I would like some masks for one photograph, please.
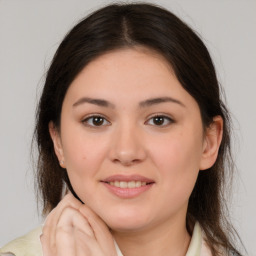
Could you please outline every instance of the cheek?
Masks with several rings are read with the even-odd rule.
[[[88,136],[84,136],[85,138],[80,134],[80,136],[74,136],[71,138],[67,136],[63,141],[64,155],[66,164],[66,168],[69,176],[70,181],[74,189],[78,195],[83,195],[89,191],[93,181],[97,182],[97,176],[103,162],[106,156],[107,149],[107,145],[101,140],[102,143],[95,142],[95,138]]]
[[[96,133],[87,133],[83,126],[78,125],[74,122],[75,123],[68,123],[70,124],[65,126],[67,127],[62,135],[62,141],[63,149],[65,160],[67,164],[67,168],[75,171],[79,171],[79,170],[83,172],[88,169],[89,171],[95,169],[91,167],[95,166],[96,168],[96,164],[101,162],[101,160],[104,156],[106,150],[107,144],[106,139],[102,136]]]
[[[196,181],[199,170],[199,166],[201,154],[201,141],[198,136],[189,136],[189,133],[179,133],[181,134],[171,137],[160,142],[156,148],[152,144],[150,148],[153,149],[150,153],[153,161],[158,170],[160,182],[163,184],[163,189],[165,190],[166,194],[181,201],[181,197],[188,198],[193,188]]]
[[[188,167],[186,168],[192,167],[196,165],[199,166],[200,159],[202,150],[202,143],[200,137],[195,135],[191,136],[187,133],[182,133],[171,135],[167,137],[159,138],[154,142],[151,138],[151,143],[149,146],[151,158],[159,165],[165,169],[169,170],[175,167],[177,170],[183,167]]]

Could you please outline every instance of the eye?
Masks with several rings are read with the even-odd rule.
[[[157,115],[152,117],[145,123],[147,124],[155,126],[167,126],[172,123],[174,122],[170,117],[162,115]]]
[[[86,118],[81,122],[88,126],[97,127],[110,125],[110,122],[108,121],[103,117],[98,115],[93,115],[95,116],[91,116]]]

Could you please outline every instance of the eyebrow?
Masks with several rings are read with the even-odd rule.
[[[169,97],[160,97],[156,98],[148,99],[139,103],[139,106],[142,107],[148,107],[157,104],[168,102],[175,103],[185,107],[185,105],[180,101],[176,99]],[[108,101],[101,99],[97,99],[85,97],[83,97],[81,98],[73,104],[73,107],[75,107],[85,103],[93,104],[102,107],[107,107],[115,108],[115,105],[111,103]]]
[[[96,105],[103,107],[109,107],[113,108],[115,107],[114,104],[111,103],[105,100],[101,99],[96,99],[85,97],[84,97],[80,99],[73,104],[73,107],[75,107],[80,105],[84,103],[88,103]]]
[[[181,105],[183,107],[185,107],[185,105],[180,101],[176,99],[169,97],[157,97],[159,98],[154,98],[143,101],[139,103],[139,106],[142,107],[148,107],[153,105],[162,103],[169,102],[175,103]]]

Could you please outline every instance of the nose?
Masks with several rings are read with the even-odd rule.
[[[129,126],[130,127],[126,126],[127,127],[119,127],[115,132],[113,135],[113,139],[111,145],[111,149],[109,153],[110,155],[111,161],[121,164],[125,166],[129,166],[142,162],[146,159],[146,152],[145,145],[143,142],[143,137],[141,133],[138,128]]]

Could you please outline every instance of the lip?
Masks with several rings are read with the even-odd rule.
[[[101,179],[102,184],[113,194],[118,197],[124,199],[135,198],[149,190],[150,190],[155,183],[155,181],[153,180],[140,175],[114,175],[102,180]],[[146,182],[146,185],[140,187],[130,188],[122,188],[113,186],[108,183],[113,182],[114,181],[127,181],[125,182],[133,181],[137,181]]]
[[[134,181],[139,181],[149,183],[155,183],[155,181],[153,180],[140,175],[113,175],[111,176],[106,178],[106,179],[100,181],[104,182],[121,181],[127,181],[125,182]]]

